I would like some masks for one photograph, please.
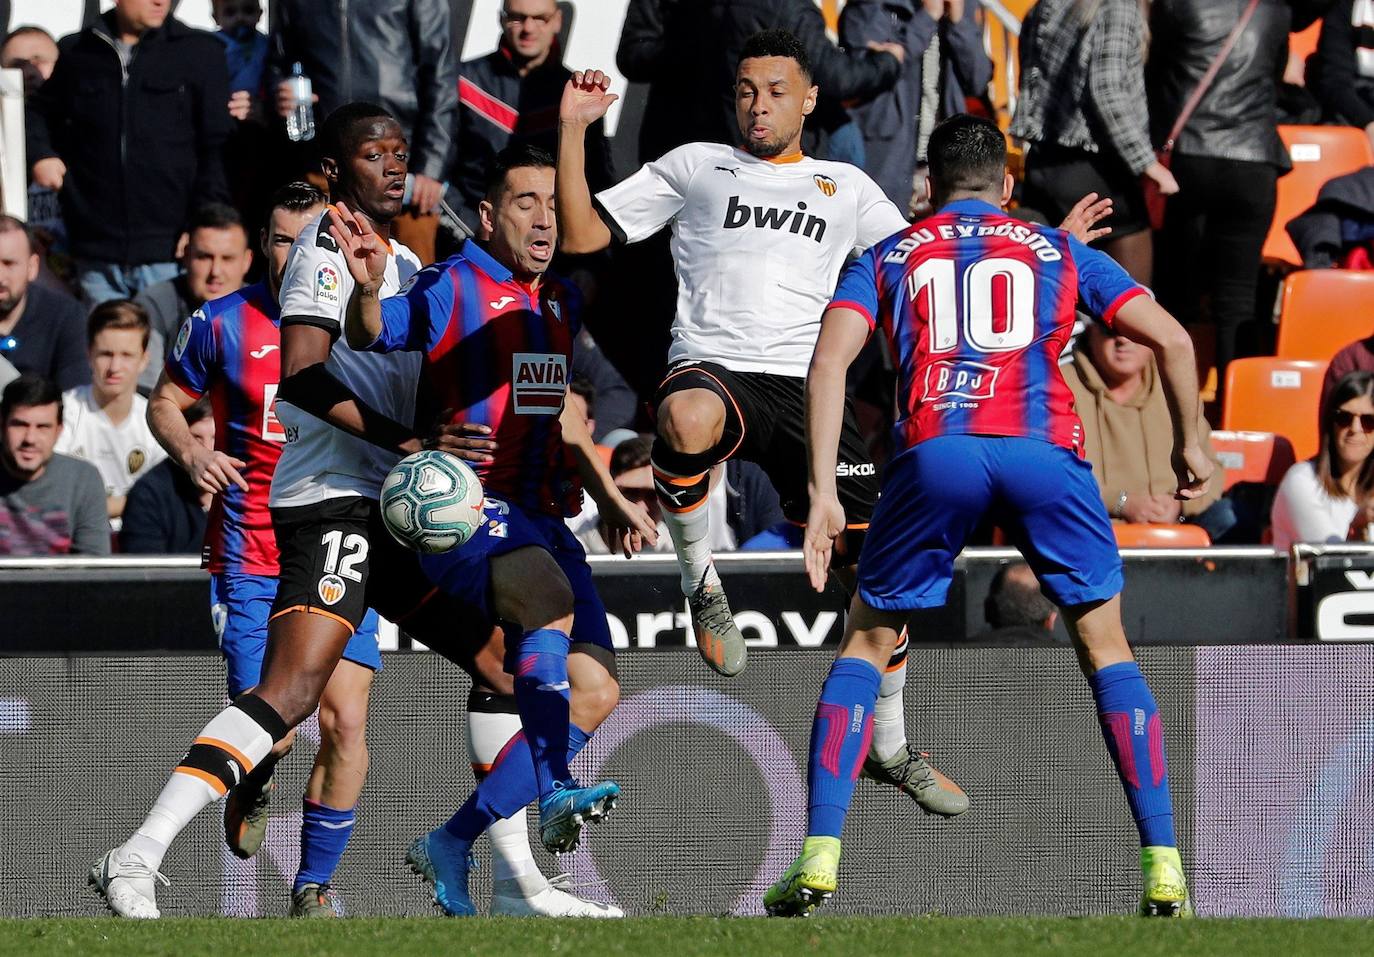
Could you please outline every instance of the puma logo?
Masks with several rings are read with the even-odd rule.
[[[723,166],[717,166],[713,168],[717,171],[722,171],[727,172],[737,179],[738,168],[727,167]]]
[[[273,351],[278,349],[278,346],[274,344],[267,344],[256,350],[249,353],[255,359],[263,359]]]

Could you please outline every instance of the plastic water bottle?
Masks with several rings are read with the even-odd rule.
[[[293,65],[292,75],[287,81],[295,100],[295,108],[286,118],[286,126],[288,137],[294,142],[312,140],[315,134],[315,122],[313,108],[313,92],[310,78],[302,74],[302,65],[298,62]]]

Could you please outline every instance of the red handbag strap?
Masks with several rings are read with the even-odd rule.
[[[1214,81],[1222,66],[1258,7],[1260,0],[1250,0],[1249,4],[1233,28],[1196,87],[1182,108],[1179,115],[1161,149],[1166,153],[1172,150],[1177,139]]]

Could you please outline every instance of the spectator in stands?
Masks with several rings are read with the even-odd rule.
[[[62,218],[58,193],[31,180],[28,187],[27,218],[31,238],[41,259],[51,260],[61,280],[48,271],[40,281],[58,290],[72,274],[66,228]],[[7,35],[0,47],[0,67],[21,69],[24,74],[26,100],[51,75],[58,58],[58,46],[48,31],[36,26],[20,26]]]
[[[892,88],[899,78],[906,49],[895,42],[871,43],[860,49],[839,48],[826,36],[824,18],[813,0],[630,0],[615,61],[627,80],[650,84],[640,137],[640,161],[649,161],[682,144],[696,141],[736,143],[739,136],[734,103],[734,73],[744,42],[757,31],[782,28],[796,35],[806,49],[821,96],[840,101],[868,99]]]
[[[26,116],[29,160],[35,184],[59,191],[80,287],[89,305],[134,295],[147,286],[174,277],[177,241],[195,204],[228,198],[221,152],[229,129],[227,72],[221,46],[208,34],[190,28],[170,16],[166,0],[116,0],[115,7],[78,33],[62,38],[58,62],[50,78],[29,101]]]
[[[26,375],[8,384],[0,398],[0,422],[3,426],[3,440],[0,444],[0,556],[22,556],[65,554],[109,555],[110,533],[101,478],[91,465],[53,451],[64,427],[61,394],[54,384],[38,376]]]
[[[662,522],[659,507],[651,502],[656,496],[649,459],[652,437],[643,434],[619,442],[611,453],[609,469],[617,487],[631,501],[643,504],[661,532],[658,547],[649,550],[672,551],[671,541],[665,549],[663,542],[668,529]],[[611,537],[602,525],[594,502],[587,498],[581,513],[568,521],[569,526],[589,554],[606,554],[610,552]]]
[[[1374,373],[1359,371],[1340,378],[1321,406],[1321,445],[1316,457],[1293,465],[1281,482],[1271,512],[1274,547],[1286,551],[1295,542],[1337,542],[1349,540],[1370,541],[1374,526],[1374,457]]]
[[[146,311],[150,324],[149,353],[151,361],[140,377],[140,386],[146,390],[151,389],[185,319],[203,303],[231,294],[242,287],[252,263],[252,253],[247,230],[238,212],[231,206],[216,203],[203,206],[195,212],[190,222],[181,261],[182,273],[174,278],[146,288],[133,300]]]
[[[113,300],[96,307],[88,321],[88,354],[92,377],[91,383],[62,393],[64,427],[56,450],[93,463],[103,479],[111,525],[117,532],[128,492],[135,481],[162,461],[167,455],[153,437],[146,421],[147,400],[137,393],[138,377],[148,362],[149,325],[144,308],[129,300]]]
[[[1374,165],[1330,180],[1322,186],[1313,206],[1287,224],[1286,228],[1302,258],[1304,269],[1343,268],[1363,270],[1374,270]]]
[[[587,329],[583,328],[578,335],[572,361],[574,389],[579,378],[584,381],[594,397],[595,415],[590,422],[594,440],[600,444],[611,431],[632,428],[637,417],[638,399],[635,393],[601,350]]]
[[[138,554],[201,554],[209,510],[214,495],[200,489],[185,471],[168,458],[139,478],[130,489],[119,536],[120,552]],[[194,439],[207,450],[214,451],[215,427],[209,401],[203,398],[184,411],[185,420]]]
[[[457,56],[452,49],[451,4],[448,0],[372,0],[366,3],[342,4],[329,0],[274,0],[269,68],[276,79],[276,109],[285,118],[296,105],[286,82],[295,63],[300,63],[318,98],[316,115],[321,119],[343,104],[354,101],[376,102],[396,117],[408,137],[413,185],[408,210],[392,222],[392,234],[427,263],[434,261],[442,181],[449,167],[457,101]]]
[[[90,382],[90,374],[85,345],[85,312],[73,297],[35,283],[40,269],[40,259],[25,224],[12,216],[0,215],[0,352],[20,373],[31,373],[52,381],[63,391]]]
[[[25,96],[31,95],[50,77],[57,62],[59,51],[55,40],[47,31],[37,26],[27,25],[18,27],[10,32],[0,44],[0,65],[7,69],[19,69],[23,72]]]
[[[1353,342],[1339,350],[1329,364],[1324,377],[1319,408],[1325,408],[1326,403],[1337,383],[1353,372],[1361,372],[1374,373],[1374,334],[1371,337]]]
[[[1171,461],[1172,439],[1171,417],[1158,369],[1149,350],[1093,322],[1080,338],[1071,363],[1063,367],[1064,378],[1074,396],[1074,404],[1083,424],[1083,451],[1092,468],[1109,514],[1117,521],[1152,524],[1186,522],[1200,525],[1217,541],[1236,523],[1229,502],[1222,500],[1221,482],[1213,482],[1204,496],[1181,503],[1174,495],[1178,480]],[[1203,449],[1212,457],[1209,426],[1203,418],[1198,425]]]
[[[557,42],[564,21],[556,0],[502,0],[498,48],[488,55],[459,64],[459,99],[449,177],[449,203],[473,233],[480,227],[476,208],[485,195],[487,171],[494,156],[511,142],[528,143],[555,155],[559,101],[571,71],[561,63]],[[609,149],[600,120],[587,133],[587,170],[594,191],[613,184]]]
[[[1040,0],[1023,21],[1020,42],[1020,96],[1010,134],[1028,143],[1022,202],[1058,223],[1081,197],[1090,192],[1113,199],[1113,213],[1102,225],[1111,227],[1112,233],[1098,244],[1142,284],[1152,282],[1153,242],[1140,179],[1148,176],[1165,195],[1179,191],[1172,173],[1155,158],[1145,109],[1144,58],[1147,43],[1145,22],[1138,0]]]
[[[1325,16],[1312,66],[1312,85],[1328,121],[1350,125],[1363,128],[1374,145],[1374,5],[1366,0],[1338,0]]]
[[[850,108],[864,139],[864,169],[902,211],[913,210],[913,200],[924,202],[925,147],[935,123],[951,115],[967,111],[966,96],[983,96],[994,72],[991,61],[984,48],[982,27],[974,13],[978,3],[961,0],[847,0],[839,21],[840,44],[847,49],[865,49],[870,42],[900,44],[906,54],[896,86]]]
[[[995,574],[984,602],[984,616],[988,629],[972,637],[971,642],[1018,646],[1041,646],[1059,641],[1054,633],[1058,617],[1057,609],[1041,592],[1037,578],[1025,561],[1014,561],[1001,566]]]
[[[732,458],[726,462],[724,483],[727,497],[727,520],[740,550],[778,550],[797,549],[801,548],[802,528],[788,522],[781,507],[780,498],[766,472],[755,463],[738,458]]]
[[[220,30],[213,35],[224,44],[231,96],[231,112],[237,120],[247,119],[253,101],[262,98],[269,43],[267,36],[256,29],[262,15],[260,0],[212,0],[212,14]]]
[[[1157,287],[1161,303],[1184,323],[1211,322],[1216,328],[1215,362],[1220,382],[1224,384],[1226,367],[1236,355],[1239,327],[1255,318],[1261,249],[1275,211],[1277,177],[1292,166],[1277,132],[1277,82],[1287,61],[1289,32],[1309,25],[1329,4],[1329,0],[1267,0],[1259,3],[1219,72],[1178,137],[1170,167],[1180,191],[1168,201],[1163,230],[1156,251],[1160,258]],[[1153,0],[1150,19],[1152,40],[1146,73],[1150,120],[1154,145],[1160,147],[1213,60],[1249,5],[1249,0]]]

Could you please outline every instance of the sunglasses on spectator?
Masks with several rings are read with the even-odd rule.
[[[1340,429],[1347,429],[1352,427],[1357,418],[1360,424],[1360,431],[1367,433],[1374,433],[1374,414],[1368,413],[1356,413],[1342,409],[1336,411],[1334,418],[1336,427]]]

